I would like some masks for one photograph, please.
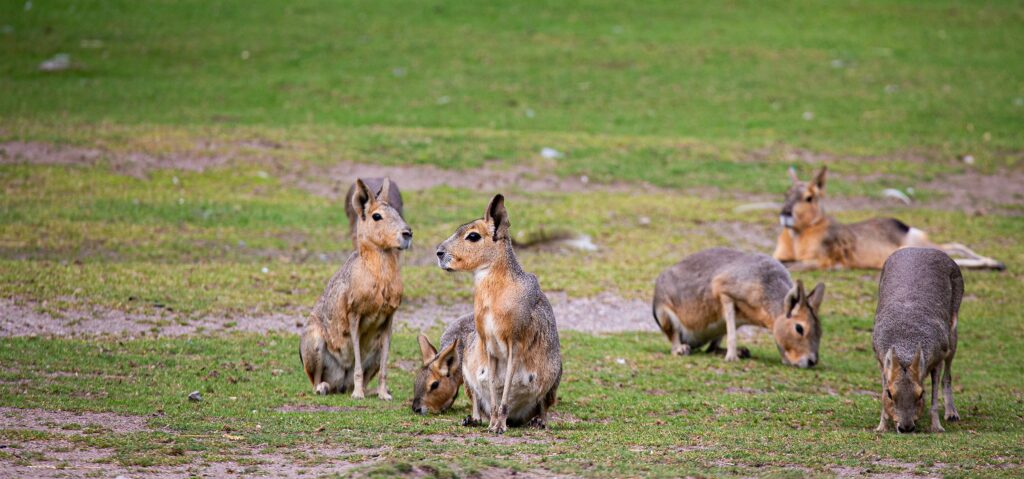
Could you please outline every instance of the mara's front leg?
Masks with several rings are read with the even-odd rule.
[[[348,318],[349,324],[350,338],[352,343],[354,359],[353,372],[353,383],[354,387],[352,397],[360,399],[365,398],[364,387],[364,373],[362,365],[362,361],[360,343],[360,334],[359,330],[360,324],[360,317],[355,314],[350,314]]]
[[[493,431],[496,427],[498,417],[499,407],[496,388],[497,388],[497,372],[499,361],[497,357],[492,355],[488,352],[489,362],[489,367],[487,372],[489,392],[491,401],[490,404],[490,411],[488,411],[490,420],[488,428],[489,431]]]
[[[515,369],[515,364],[514,342],[508,340],[507,345],[506,369],[500,406],[498,408],[499,412],[497,422],[492,429],[492,433],[503,434],[507,429],[507,420],[509,413],[508,397],[510,393],[512,377]]]
[[[882,397],[880,397],[881,412],[880,415],[880,421],[879,425],[875,429],[876,432],[885,432],[889,431],[889,419],[885,409],[884,397],[887,386],[886,383],[886,378],[884,368],[882,371]]]
[[[727,344],[725,360],[729,363],[740,360],[737,345],[737,329],[735,315],[735,305],[733,299],[726,294],[722,294],[720,301],[721,301],[723,318],[726,324],[726,340]]]
[[[378,386],[378,397],[383,400],[388,401],[393,400],[389,392],[386,383],[387,371],[387,367],[390,345],[393,322],[393,314],[388,317],[382,339],[382,348],[380,360]]]
[[[794,261],[796,258],[792,238],[789,231],[784,228],[778,237],[776,248],[773,254],[773,258],[781,262],[785,262]]]

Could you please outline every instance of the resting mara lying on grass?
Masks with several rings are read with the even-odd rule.
[[[364,384],[372,379],[379,371],[378,396],[386,401],[391,399],[386,384],[386,369],[391,337],[393,314],[401,303],[403,288],[399,270],[399,253],[411,245],[412,231],[399,214],[388,202],[391,183],[385,178],[381,191],[375,196],[361,180],[357,180],[351,206],[358,212],[357,249],[331,278],[309,317],[301,338],[300,360],[317,394],[352,391],[352,397],[364,398]]]
[[[953,402],[951,367],[957,348],[958,312],[964,290],[963,276],[957,265],[943,252],[928,248],[904,248],[893,253],[885,263],[879,283],[878,300],[872,337],[873,348],[882,373],[882,401],[881,418],[877,430],[883,432],[889,430],[889,421],[895,422],[897,432],[912,432],[924,407],[924,381],[930,374],[932,387],[930,416],[932,433],[944,431],[938,417],[938,399],[939,373],[944,369],[942,380],[945,408],[945,420],[950,421],[960,420]]]
[[[476,341],[475,321],[472,313],[460,317],[448,325],[440,339],[440,352],[432,345],[427,337],[421,334],[418,338],[423,363],[415,378],[412,409],[417,414],[439,413],[448,410],[454,402],[463,383],[462,363],[466,346]],[[469,393],[470,401],[474,400]]]
[[[509,233],[510,225],[503,196],[499,194],[492,199],[483,217],[460,226],[452,236],[440,244],[436,252],[439,266],[447,271],[472,271],[475,276],[474,309],[475,327],[478,338],[466,347],[463,363],[463,374],[467,388],[473,399],[473,412],[468,424],[478,423],[485,412],[490,416],[489,430],[499,434],[504,433],[507,426],[530,422],[539,427],[545,427],[547,411],[555,402],[562,371],[559,337],[553,311],[535,276],[524,271],[516,258]]]
[[[787,264],[791,270],[829,269],[838,267],[853,268],[880,269],[888,257],[898,248],[908,246],[926,247],[940,249],[950,254],[962,255],[967,258],[956,259],[957,264],[965,268],[990,269],[1001,270],[1006,267],[996,260],[981,256],[959,243],[936,244],[931,242],[923,231],[913,228],[894,218],[876,218],[848,225],[840,223],[825,213],[823,205],[827,168],[823,166],[811,182],[801,182],[793,169],[789,169],[792,184],[787,193],[780,215],[780,223],[784,227],[778,238],[774,258]]]
[[[723,334],[726,338],[725,360],[733,361],[750,354],[746,349],[737,347],[736,329],[739,325],[752,324],[771,329],[783,363],[808,369],[819,361],[818,351],[821,334],[819,310],[824,294],[824,284],[819,283],[808,295],[800,281],[794,285],[786,268],[767,255],[742,252],[726,248],[714,248],[693,254],[665,271],[657,278],[653,303],[653,313],[657,324],[672,343],[671,354],[686,355],[710,342],[708,352],[721,352],[719,345]]]

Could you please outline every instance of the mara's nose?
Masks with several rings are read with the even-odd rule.
[[[913,432],[916,428],[914,424],[907,425],[899,424],[898,423],[897,428],[900,433],[909,433]]]
[[[807,361],[808,367],[814,367],[817,363],[817,362],[816,358],[812,356],[813,357],[809,357]]]
[[[436,252],[436,254],[439,259],[443,259],[444,255],[445,257],[445,253],[443,250],[439,249]]]
[[[402,231],[402,237],[406,239],[410,239],[413,237],[413,233],[411,229],[407,229]]]

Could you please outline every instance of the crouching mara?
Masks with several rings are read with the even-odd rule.
[[[944,431],[938,416],[938,398],[939,376],[941,371],[946,421],[958,421],[960,417],[953,403],[951,367],[956,352],[958,313],[964,290],[963,277],[957,264],[945,253],[931,248],[904,248],[893,253],[884,264],[879,285],[877,306],[872,336],[874,351],[882,373],[882,401],[881,416],[877,431],[882,432],[889,430],[889,422],[895,423],[897,432],[913,432],[925,404],[924,380],[930,375],[932,388],[930,417],[932,433]]]
[[[352,199],[352,206],[358,212],[356,234],[358,248],[330,280],[309,317],[300,341],[300,359],[316,393],[320,394],[352,392],[353,397],[364,398],[364,385],[379,373],[378,398],[391,400],[386,384],[386,369],[391,337],[393,316],[402,299],[403,286],[399,272],[399,253],[411,245],[412,231],[388,201],[391,182],[385,178],[381,192],[374,195],[361,180],[357,180],[357,190]]]
[[[783,363],[803,368],[813,367],[819,360],[818,350],[822,332],[819,313],[825,287],[820,283],[808,294],[799,280],[794,286],[786,267],[767,255],[743,252],[726,248],[713,248],[693,254],[665,271],[657,278],[653,303],[653,313],[657,324],[672,344],[671,354],[686,355],[708,343],[708,352],[722,352],[719,341],[726,336],[725,361],[736,361],[742,356],[749,356],[749,350],[737,346],[737,327],[748,323],[772,330]]]

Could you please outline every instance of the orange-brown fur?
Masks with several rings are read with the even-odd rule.
[[[468,391],[473,389],[473,420],[480,420],[482,409],[490,415],[489,431],[503,433],[509,423],[518,423],[531,420],[541,427],[545,424],[547,408],[554,404],[561,373],[561,356],[553,312],[535,277],[522,270],[512,249],[507,212],[502,195],[497,195],[488,207],[483,218],[463,225],[437,249],[439,265],[447,271],[473,271],[475,276],[474,314],[477,338],[466,346],[463,369]],[[499,383],[502,397],[498,401]]]
[[[806,183],[799,180],[791,168],[790,175],[793,183],[786,195],[786,200],[780,215],[780,221],[783,225],[773,256],[778,260],[786,263],[793,270],[827,269],[840,268],[881,269],[886,259],[896,250],[902,247],[913,246],[934,248],[966,256],[956,261],[960,266],[968,268],[1003,269],[1002,263],[976,254],[967,247],[957,243],[938,245],[930,241],[924,232],[910,227],[893,218],[876,218],[852,224],[842,224],[824,212],[823,204],[827,169],[823,166],[813,180]]]
[[[358,248],[329,282],[309,317],[300,342],[300,356],[306,373],[317,393],[345,392],[351,387],[353,397],[364,397],[364,385],[379,372],[378,397],[387,400],[391,398],[386,385],[386,370],[394,312],[401,303],[403,287],[399,271],[399,250],[408,248],[413,234],[401,217],[386,201],[390,181],[385,179],[383,190],[376,196],[372,195],[361,181],[357,181],[358,192],[352,202],[361,214],[357,237]]]

